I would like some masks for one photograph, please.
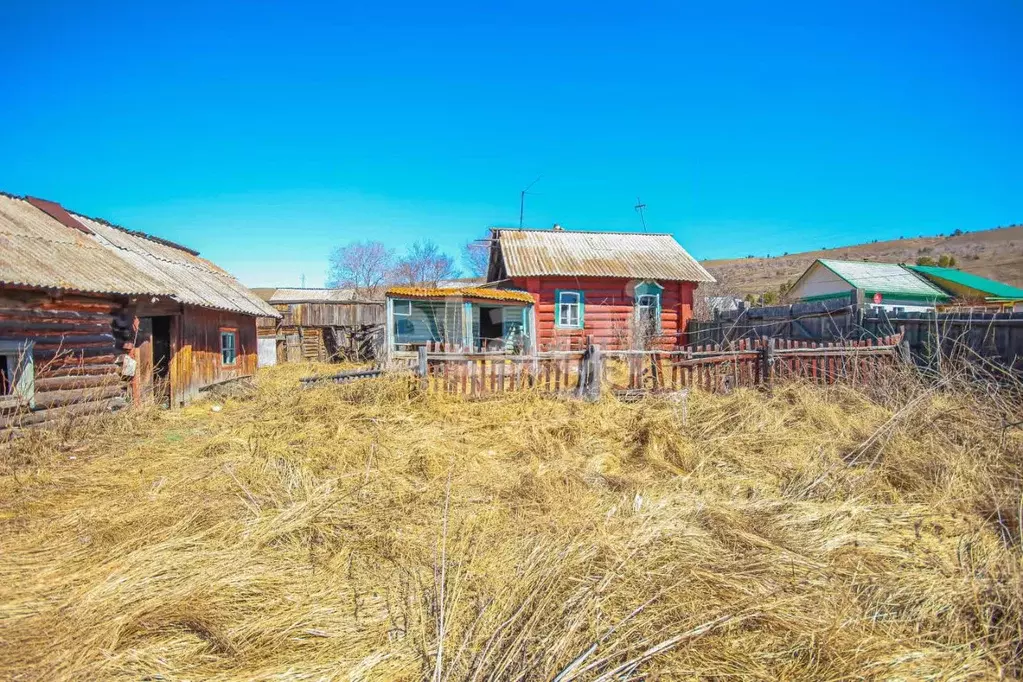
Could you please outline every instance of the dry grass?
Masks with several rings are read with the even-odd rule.
[[[1023,560],[1019,549],[1023,434],[1003,424],[1020,419],[1019,407],[988,388],[976,394],[905,384],[877,400],[851,390],[792,385],[769,396],[743,390],[723,397],[694,394],[684,426],[671,402],[585,404],[524,395],[474,403],[418,394],[400,379],[297,391],[297,377],[309,367],[288,366],[262,373],[253,393],[225,399],[220,413],[204,402],[176,412],[140,411],[107,421],[77,435],[35,432],[0,456],[0,678],[18,680],[352,680],[871,679],[995,679],[1023,673]]]

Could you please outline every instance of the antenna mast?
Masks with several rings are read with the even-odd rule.
[[[522,229],[524,222],[524,202],[525,196],[529,193],[529,189],[533,186],[540,180],[542,176],[539,176],[525,188],[520,191],[520,211],[519,228]]]
[[[637,195],[637,203],[634,209],[638,212],[642,223],[644,234],[647,230],[647,226],[645,221],[644,210],[646,208],[646,204],[642,203],[639,197]]]

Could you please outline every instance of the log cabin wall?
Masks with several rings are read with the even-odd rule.
[[[256,320],[254,316],[189,306],[184,306],[181,315],[175,318],[171,333],[172,348],[169,377],[171,386],[171,405],[176,406],[184,405],[197,397],[202,388],[221,382],[255,374],[258,362]],[[222,330],[234,330],[236,334],[236,361],[232,366],[222,363],[221,342]]]
[[[580,349],[584,346],[586,336],[592,336],[594,343],[606,349],[628,349],[631,344],[631,323],[635,309],[635,301],[627,292],[628,283],[637,281],[623,278],[589,277],[530,277],[512,279],[511,286],[530,292],[537,302],[536,309],[537,344],[540,351]],[[686,344],[686,327],[693,314],[693,299],[696,282],[661,281],[661,334],[654,346],[664,349]],[[556,294],[559,290],[582,291],[584,302],[583,327],[579,329],[565,329],[555,327]]]
[[[40,290],[0,287],[0,340],[7,342],[32,342],[32,367],[33,387],[31,401],[19,400],[16,406],[10,399],[0,407],[0,429],[48,422],[76,415],[107,411],[124,406],[128,395],[128,381],[122,378],[119,360],[130,337],[131,319],[124,297],[50,293]]]

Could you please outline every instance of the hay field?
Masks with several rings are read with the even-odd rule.
[[[1020,406],[989,386],[937,391],[903,378],[875,398],[846,388],[781,387],[771,395],[742,390],[727,396],[692,395],[686,424],[671,401],[587,404],[522,395],[475,403],[419,394],[401,379],[298,391],[297,377],[319,368],[287,366],[262,372],[252,392],[172,412],[140,411],[96,424],[31,434],[0,452],[0,680],[349,680],[1010,679],[1023,675],[1022,440]]]

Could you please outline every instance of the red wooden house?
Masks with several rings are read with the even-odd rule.
[[[665,348],[686,344],[686,325],[692,317],[694,292],[701,282],[714,282],[713,278],[670,234],[570,231],[556,227],[549,230],[492,228],[488,285],[519,289],[531,294],[535,302],[535,327],[530,330],[534,347],[540,350],[581,348],[587,335],[604,348],[656,347]]]

